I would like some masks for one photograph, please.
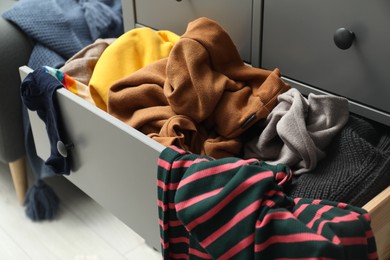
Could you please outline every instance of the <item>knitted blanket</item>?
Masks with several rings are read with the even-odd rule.
[[[17,25],[34,43],[34,47],[28,64],[33,70],[45,65],[58,68],[64,64],[66,60],[84,47],[92,43],[98,38],[106,38],[117,37],[123,33],[122,8],[120,0],[44,0],[21,0],[16,2],[11,8],[2,14],[3,17]]]

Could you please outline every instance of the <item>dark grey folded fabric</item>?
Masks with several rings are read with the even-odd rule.
[[[347,123],[340,133],[336,136],[328,147],[327,152],[327,157],[320,162],[315,169],[304,175],[296,176],[286,192],[289,196],[321,199],[325,199],[348,203],[361,207],[379,193],[390,185],[390,128],[353,115],[351,115]]]

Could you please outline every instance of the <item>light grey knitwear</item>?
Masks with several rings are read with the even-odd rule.
[[[319,161],[325,157],[325,149],[335,135],[343,128],[347,121],[349,116],[349,109],[347,99],[342,97],[327,95],[321,95],[309,94],[307,98],[302,95],[297,89],[291,88],[290,90],[278,96],[278,104],[270,113],[265,122],[265,126],[263,130],[259,135],[244,145],[244,158],[257,158],[271,164],[281,163],[290,166],[294,174],[298,175],[314,169]]]

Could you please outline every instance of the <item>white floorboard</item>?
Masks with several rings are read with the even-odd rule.
[[[7,232],[1,228],[0,231],[0,256],[4,259],[28,259],[28,255],[18,246],[18,243],[8,236]]]
[[[63,177],[50,178],[49,183],[55,190],[61,201],[58,217],[52,221],[34,222],[27,218],[24,211],[24,207],[18,205],[11,178],[7,165],[0,164],[0,259],[18,260],[31,259],[43,260],[47,259],[88,260],[155,259],[161,259],[161,255],[146,245],[142,238],[77,188]]]

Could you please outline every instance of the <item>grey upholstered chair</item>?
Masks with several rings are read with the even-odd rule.
[[[11,172],[18,200],[22,205],[28,185],[27,180],[24,139],[23,134],[22,107],[20,93],[20,79],[18,71],[19,67],[27,64],[32,49],[32,45],[28,39],[17,27],[0,17],[0,162],[8,164]],[[15,2],[14,0],[0,0],[0,14],[12,6]]]

